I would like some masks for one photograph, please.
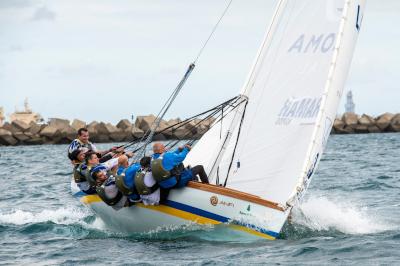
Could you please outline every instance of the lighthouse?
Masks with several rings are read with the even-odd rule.
[[[347,94],[346,98],[347,98],[345,106],[345,112],[348,112],[355,113],[355,105],[353,101],[353,96],[352,91],[349,91]]]

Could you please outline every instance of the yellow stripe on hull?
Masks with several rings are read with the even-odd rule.
[[[214,225],[221,224],[221,222],[216,220],[211,219],[191,213],[174,208],[164,205],[151,206],[149,205],[147,206],[142,203],[136,203],[135,206],[143,208],[149,209],[167,214],[173,216],[186,220],[198,223],[199,224],[210,224]],[[247,227],[239,225],[229,224],[228,226],[233,229],[251,234],[260,237],[270,240],[275,240],[276,238],[267,234],[262,233]],[[97,195],[86,195],[81,198],[80,201],[85,204],[91,204],[97,202],[102,202],[101,198]]]

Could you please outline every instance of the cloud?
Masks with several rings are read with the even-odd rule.
[[[50,75],[58,78],[62,77],[73,78],[94,78],[103,77],[109,74],[110,73],[108,68],[106,67],[102,67],[94,65],[86,64],[82,64],[84,65],[69,66],[65,66],[49,67],[44,70]]]
[[[21,46],[17,45],[13,45],[9,47],[9,51],[12,52],[19,52],[23,51],[23,48]]]
[[[56,16],[56,13],[50,10],[45,7],[41,7],[36,9],[34,14],[33,15],[32,19],[33,21],[48,20],[52,21],[55,20]]]
[[[0,3],[0,9],[5,8],[23,8],[32,6],[32,4],[33,4],[31,0],[1,0]]]

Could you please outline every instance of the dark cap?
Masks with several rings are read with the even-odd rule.
[[[83,150],[81,149],[77,149],[73,150],[69,155],[69,158],[72,160],[78,160],[79,153],[80,154]]]
[[[140,163],[141,167],[145,168],[146,167],[150,167],[151,161],[151,157],[146,156],[142,158],[141,157]]]
[[[94,180],[97,180],[97,176],[96,174],[101,171],[105,171],[108,169],[103,165],[100,164],[96,166],[91,169],[90,172],[91,175]]]

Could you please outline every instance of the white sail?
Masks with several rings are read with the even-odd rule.
[[[315,128],[313,136],[308,152],[307,159],[303,167],[303,173],[297,185],[292,194],[291,201],[299,199],[309,184],[313,173],[318,163],[327,142],[337,111],[340,100],[348,74],[356,42],[362,23],[365,6],[365,0],[351,1],[347,0],[344,7],[342,21],[340,27],[339,34],[331,64],[329,75],[326,83],[320,111],[317,120],[317,125]]]
[[[364,1],[321,1],[309,0],[300,1],[288,0],[280,2],[275,17],[256,61],[255,65],[243,90],[243,94],[248,96],[249,100],[234,158],[227,187],[236,189],[262,197],[283,204],[293,195],[293,190],[304,182],[304,176],[312,173],[315,166],[321,157],[322,147],[330,131],[352,55],[356,33],[357,11],[359,18],[364,6]],[[336,72],[332,75],[332,64],[337,56],[335,48],[342,50],[340,65],[336,67]],[[326,94],[334,90],[337,95],[334,100]],[[348,26],[344,29],[342,25],[346,22]],[[321,112],[325,113],[321,120]],[[313,147],[311,152],[310,143]]]
[[[231,107],[226,109],[223,119],[216,121],[212,126],[201,138],[192,149],[185,159],[184,164],[193,166],[200,164],[204,166],[206,172],[209,176],[210,182],[214,181],[219,172],[219,165],[222,158],[227,149],[232,149],[228,145],[231,139],[237,137],[238,120],[241,116],[245,102],[240,98],[236,103],[240,103],[237,108],[233,109]]]

